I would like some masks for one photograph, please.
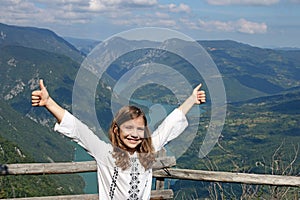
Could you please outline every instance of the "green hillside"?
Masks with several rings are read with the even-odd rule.
[[[0,22],[0,31],[2,34],[0,41],[0,47],[5,46],[20,46],[37,49],[44,50],[55,53],[67,56],[71,58],[75,61],[80,62],[82,61],[83,57],[82,53],[78,50],[72,45],[56,34],[51,30],[33,27],[23,27],[4,24]]]
[[[17,176],[0,176],[0,199],[11,198],[31,197],[38,196],[42,196],[72,194],[82,194],[83,190],[84,182],[79,176],[73,175],[21,175]],[[9,141],[3,138],[2,137],[4,128],[2,127],[3,123],[1,123],[1,127],[0,146],[0,173],[6,173],[5,164],[10,163],[32,163],[36,161],[20,147],[17,143]]]
[[[299,62],[300,60],[300,51],[284,51],[280,50],[264,49],[232,41],[200,41],[200,44],[203,45],[211,56],[221,72],[225,84],[227,97],[229,102],[239,101],[258,97],[271,95],[282,92],[286,89],[299,86],[300,68]]]
[[[65,161],[71,161],[73,158],[73,149],[71,145],[67,143],[67,140],[58,134],[46,127],[40,124],[21,114],[13,109],[5,102],[1,101],[0,104],[0,136],[5,139],[15,143],[23,149],[24,153],[33,157],[36,162],[42,162]],[[36,108],[39,109],[44,109],[42,108]]]
[[[53,121],[49,121],[49,114],[44,110],[33,110],[31,106],[31,92],[39,87],[37,81],[41,78],[45,79],[45,83],[49,89],[53,97],[68,108],[71,106],[72,87],[79,65],[67,56],[49,52],[48,51],[35,49],[19,46],[5,46],[0,49],[1,53],[0,60],[0,70],[5,73],[0,73],[0,98],[4,100],[12,106],[16,110],[24,115],[30,116],[49,126],[53,126]]]
[[[7,36],[0,41],[0,129],[1,146],[5,149],[0,160],[1,164],[24,162],[49,162],[72,161],[74,156],[74,148],[69,141],[53,131],[54,119],[44,108],[31,108],[31,92],[38,88],[38,80],[42,78],[46,79],[45,83],[54,98],[58,99],[66,108],[70,108],[72,92],[72,87],[79,65],[78,61],[82,59],[80,52],[49,30],[44,30],[33,28],[26,28],[7,26],[0,24],[0,30]],[[4,198],[13,197],[39,196],[67,194],[76,194],[83,193],[84,183],[82,178],[78,175],[52,175],[50,176],[16,176],[0,177],[0,197]],[[25,157],[21,159],[11,153],[17,154],[16,148],[20,150]]]
[[[219,70],[222,75],[225,86],[228,102],[232,102],[241,101],[254,98],[276,94],[290,88],[300,86],[299,80],[300,74],[300,50],[286,50],[268,49],[260,48],[229,40],[222,40],[218,41],[199,41],[199,44],[204,47],[213,59]],[[110,71],[112,78],[116,79],[121,76],[123,71],[128,65],[139,64],[139,59],[142,60],[142,55],[145,55],[146,50],[142,50],[138,52],[133,52],[127,56],[126,55],[114,62],[113,67]],[[193,71],[188,72],[191,68],[187,62],[175,55],[170,55],[170,53],[165,61],[163,57],[152,58],[155,62],[171,66],[179,71],[189,77],[193,77]],[[89,49],[96,46],[99,42],[96,41],[78,40],[73,39],[69,40],[75,46],[85,49]],[[127,66],[121,65],[122,62],[127,64]]]

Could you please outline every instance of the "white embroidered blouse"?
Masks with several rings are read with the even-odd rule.
[[[55,124],[54,130],[59,132],[72,139],[84,148],[96,160],[97,166],[98,189],[99,193],[99,199],[104,200],[118,200],[122,199],[133,200],[146,200],[150,198],[152,179],[152,169],[146,170],[146,171],[140,163],[136,153],[130,156],[131,165],[127,170],[122,170],[115,165],[115,160],[112,156],[113,146],[109,143],[104,142],[96,135],[84,124],[79,120],[67,111],[66,111],[60,124]],[[167,143],[181,134],[187,126],[188,124],[186,117],[179,109],[175,109],[172,113],[169,114],[156,130],[152,134],[152,140],[155,151],[158,151]]]

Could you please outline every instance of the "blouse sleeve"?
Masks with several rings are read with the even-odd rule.
[[[156,151],[158,151],[165,145],[170,141],[174,139],[180,135],[185,129],[188,125],[188,122],[186,117],[182,111],[178,109],[176,109],[168,115],[165,119],[153,133],[152,135],[152,139],[153,145]]]
[[[66,136],[70,138],[81,146],[88,151],[88,153],[94,157],[96,155],[101,157],[102,153],[100,152],[106,152],[102,150],[107,148],[110,145],[99,139],[100,138],[96,135],[83,123],[67,111],[66,110],[63,118],[60,124],[56,123],[54,129],[56,131],[61,133]]]

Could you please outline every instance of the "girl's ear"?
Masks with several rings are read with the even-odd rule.
[[[114,133],[117,134],[119,133],[119,129],[117,125],[114,125],[113,130]]]

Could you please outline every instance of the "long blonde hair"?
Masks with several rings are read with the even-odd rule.
[[[126,149],[126,146],[124,146],[118,134],[120,130],[120,125],[127,121],[140,117],[143,117],[145,127],[144,132],[144,137],[141,143],[135,148],[138,154],[138,158],[140,162],[145,169],[145,170],[150,169],[155,159],[154,152],[154,148],[152,144],[151,134],[147,124],[147,120],[145,115],[143,111],[139,108],[135,106],[124,106],[119,110],[111,124],[109,131],[109,135],[111,142],[113,146],[113,154],[112,154],[115,159],[115,164],[123,170],[128,169],[126,168],[130,167],[129,153]]]

